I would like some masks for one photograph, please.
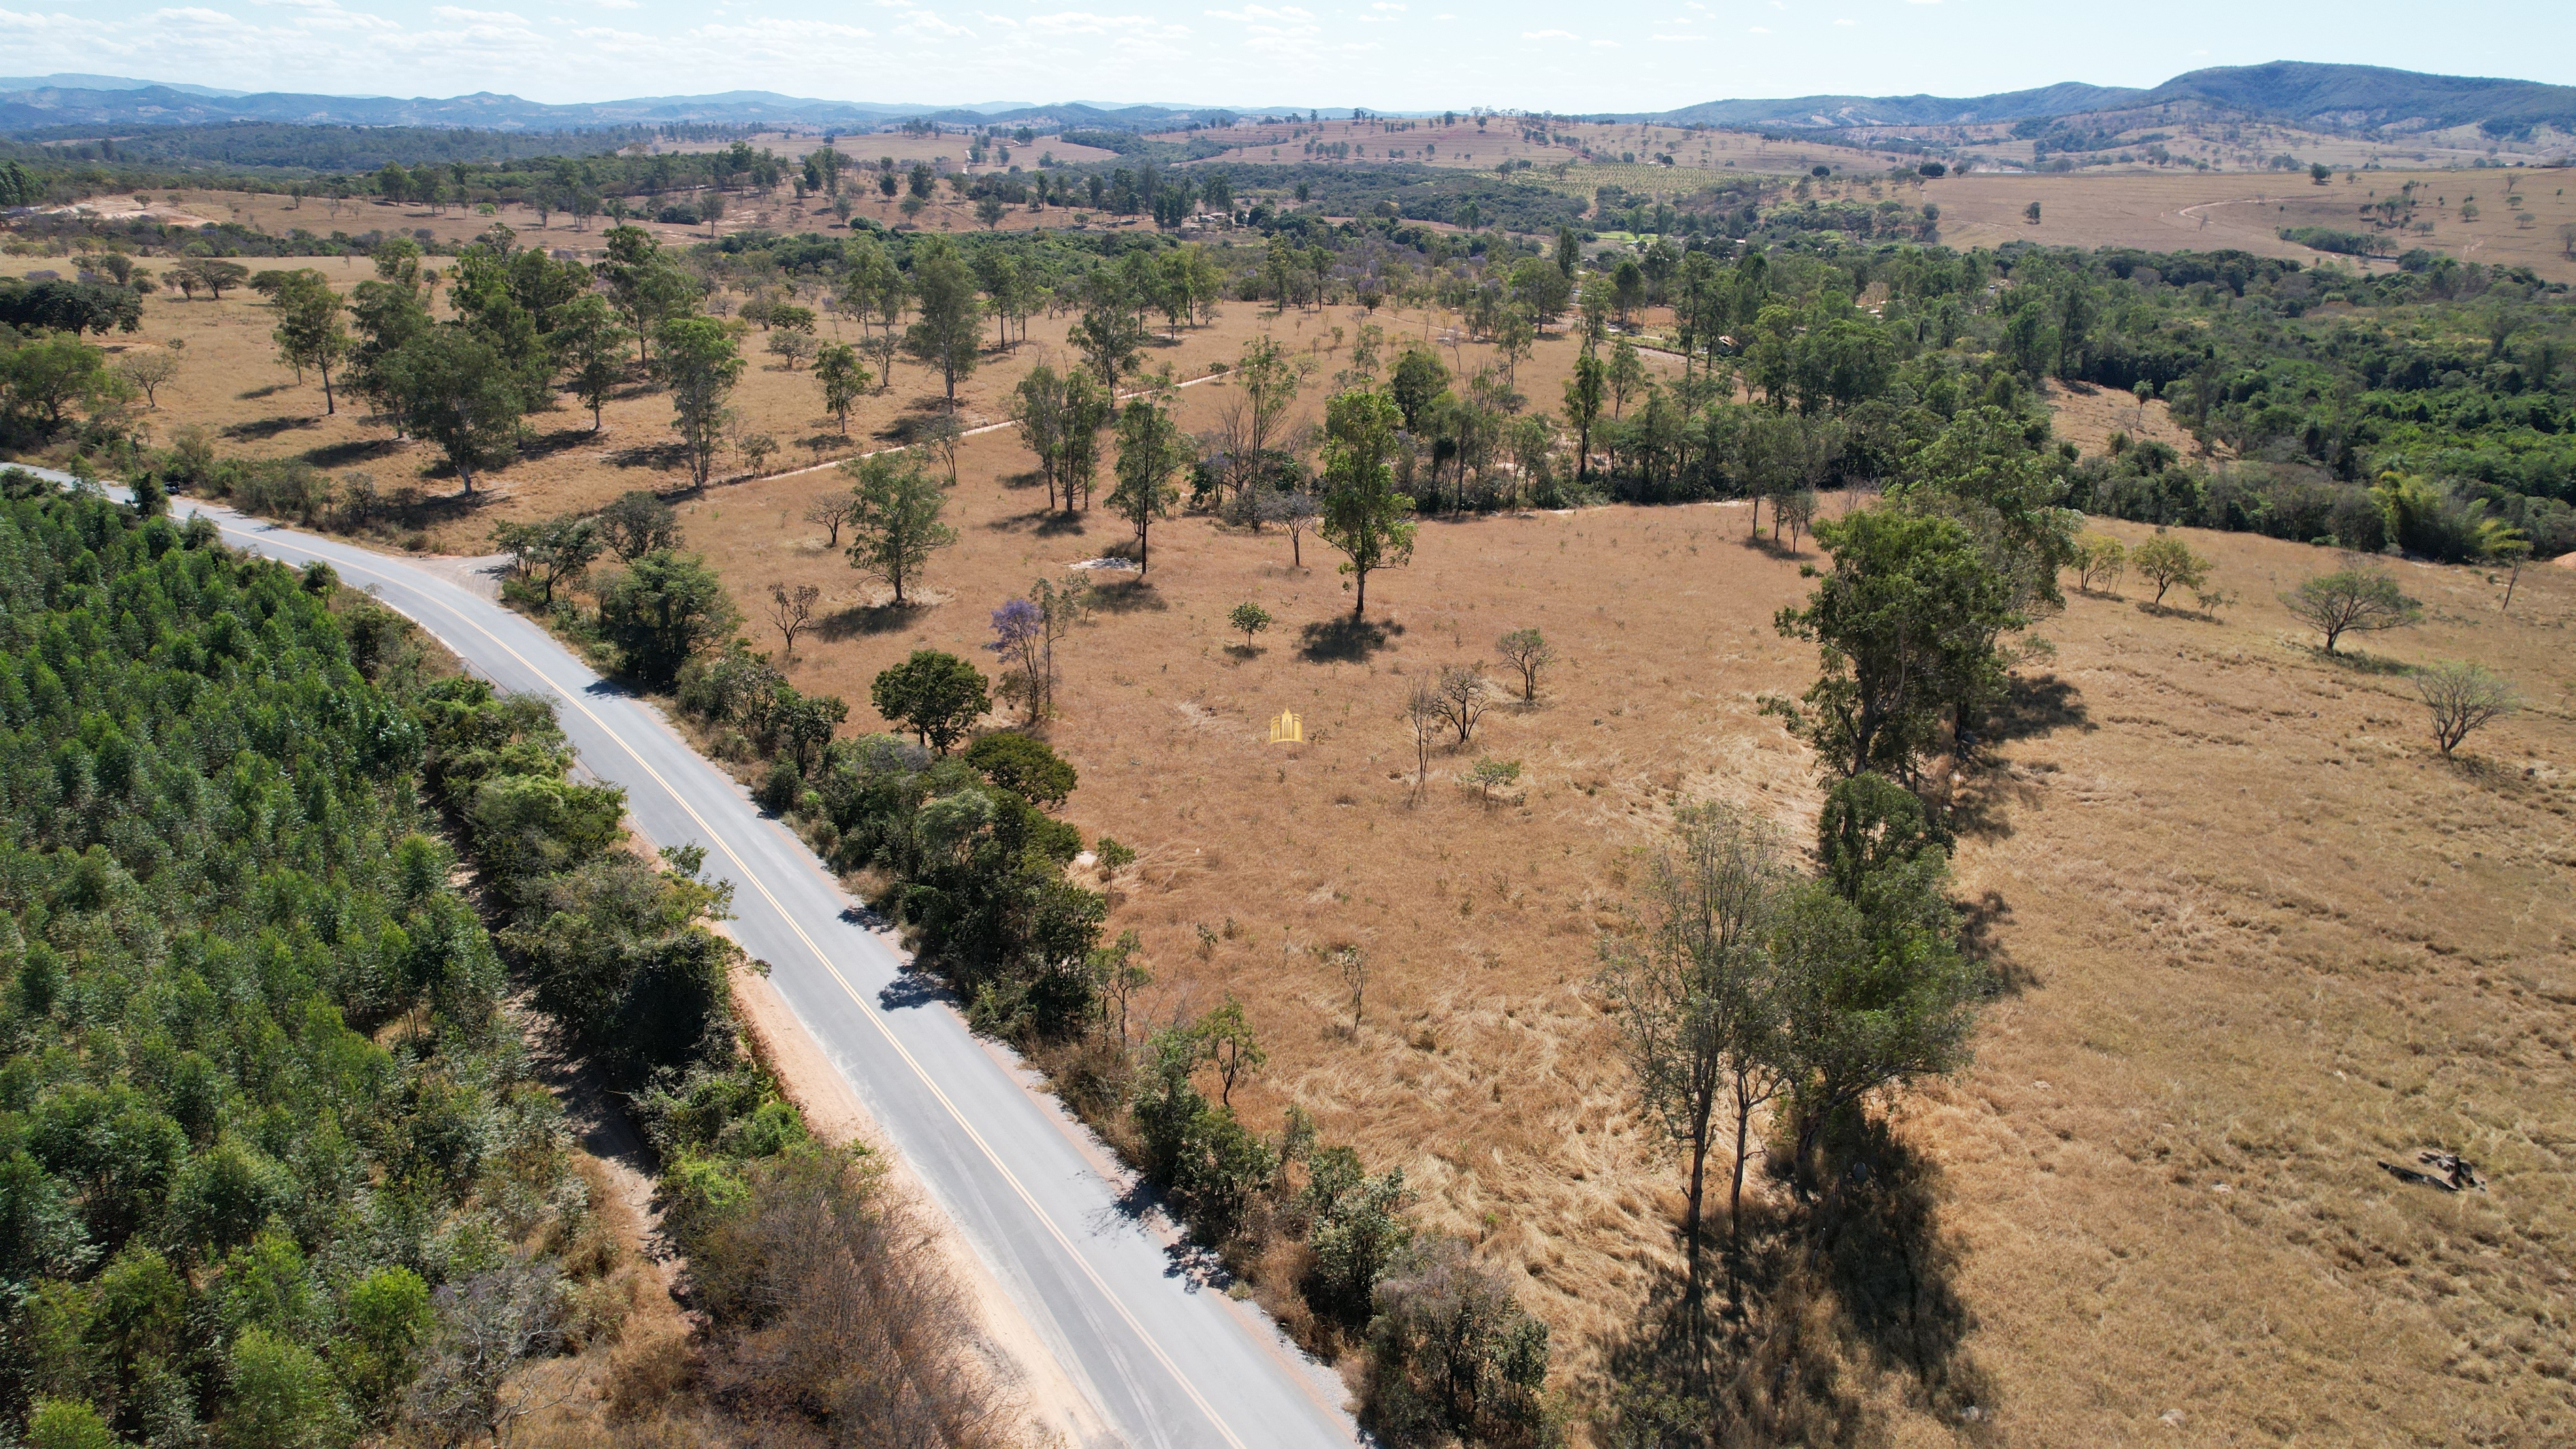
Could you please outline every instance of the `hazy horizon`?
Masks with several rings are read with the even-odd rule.
[[[2283,9],[2180,0],[2144,23],[2128,12],[2045,7],[2028,0],[1878,0],[1794,5],[1785,0],[1695,0],[1602,6],[1578,15],[1522,0],[1468,7],[1456,0],[1368,0],[1346,5],[1186,4],[1163,0],[1093,11],[1033,5],[935,9],[897,0],[834,9],[811,3],[685,7],[670,0],[573,0],[518,9],[308,0],[177,6],[106,0],[77,12],[0,10],[12,72],[122,75],[238,90],[417,98],[500,91],[547,104],[748,90],[881,105],[993,105],[954,98],[1025,95],[1036,105],[1087,95],[1104,104],[1647,112],[1709,101],[1825,94],[1972,96],[2069,82],[2148,87],[2192,69],[2289,59],[2576,84],[2576,7],[2518,2],[2494,7],[2474,33],[2424,28],[2418,10],[2379,0],[2348,6],[2331,33]],[[2512,34],[2512,66],[2498,66],[2497,34]]]

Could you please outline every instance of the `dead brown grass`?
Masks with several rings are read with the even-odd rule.
[[[2147,1432],[2169,1408],[2213,1441],[2330,1422],[2345,1442],[2542,1438],[2571,1413],[2561,1354],[2568,1073],[2567,688],[2558,639],[2576,612],[2576,580],[2526,571],[2513,616],[2496,616],[2497,585],[2470,570],[2407,569],[2429,623],[2374,645],[2387,658],[2477,657],[2519,679],[2537,706],[2480,741],[2470,766],[2437,763],[2401,676],[2318,657],[2271,598],[2327,557],[2259,537],[2194,535],[2240,602],[2217,620],[2083,597],[2049,627],[2056,660],[2031,676],[1992,775],[1971,782],[1961,881],[2015,982],[1989,1018],[1975,1072],[1906,1110],[1903,1131],[1937,1163],[1974,1353],[2005,1422],[2040,1443],[2091,1442]],[[1153,586],[1124,589],[1070,645],[1058,743],[1084,773],[1071,815],[1138,848],[1110,926],[1140,930],[1154,967],[1156,1018],[1243,998],[1273,1057],[1246,1104],[1256,1122],[1295,1100],[1380,1165],[1404,1165],[1430,1218],[1520,1271],[1578,1371],[1621,1334],[1669,1254],[1670,1178],[1639,1133],[1587,983],[1593,930],[1624,898],[1629,859],[1680,801],[1726,797],[1805,830],[1815,801],[1804,756],[1753,711],[1757,694],[1800,687],[1813,662],[1772,635],[1769,614],[1801,591],[1795,560],[1744,545],[1742,508],[1707,506],[1427,523],[1414,565],[1379,578],[1381,640],[1304,634],[1347,610],[1327,553],[1289,569],[1284,541],[1182,520],[1158,528]],[[800,649],[796,683],[863,700],[867,677],[914,646],[973,651],[990,604],[1121,536],[1098,516],[1058,532],[1012,484],[1018,450],[999,434],[970,443],[957,547],[932,568],[943,602],[871,634],[856,626]],[[1493,636],[1524,623],[1543,627],[1568,655],[1533,708],[1496,710],[1471,750],[1443,754],[1418,808],[1397,709],[1414,673],[1493,656]],[[685,519],[745,599],[774,576],[855,588],[791,519],[818,478],[747,483]],[[2455,1199],[2397,1182],[2374,1165],[2440,1144],[2489,1167],[2493,1191]],[[1485,753],[1525,761],[1522,798],[1489,813],[1456,785]],[[1360,1019],[1320,950],[1348,942],[1374,963]],[[1232,649],[1223,614],[1248,597],[1283,621],[1250,652]],[[1304,746],[1268,746],[1266,720],[1285,707],[1305,716]],[[1893,1394],[1883,1411],[1899,1439],[1942,1433]]]
[[[2328,255],[2278,238],[2279,228],[2313,226],[2367,231],[2360,207],[2415,180],[2427,198],[2416,219],[2434,223],[2431,234],[2387,232],[2397,250],[2421,247],[2489,265],[2529,267],[2548,281],[2576,281],[2576,263],[2565,255],[2558,228],[2576,218],[2576,198],[2567,197],[2564,169],[2377,171],[2315,187],[2302,173],[2092,172],[2056,175],[1976,173],[1927,182],[1920,195],[1941,207],[1941,240],[1955,248],[1990,247],[2017,240],[2076,247],[2128,246],[2161,250],[2239,249],[2262,255],[2386,272],[2395,262]],[[2042,223],[2028,225],[2023,210],[2034,201],[2042,203]],[[2474,195],[2480,213],[2464,221],[2460,205]],[[2522,195],[2524,207],[2506,205],[2508,195]]]

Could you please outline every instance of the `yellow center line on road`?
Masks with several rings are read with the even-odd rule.
[[[787,924],[1000,1175],[1061,1248],[1071,1258],[1232,1449],[1249,1449],[1047,1213],[1015,1174],[903,1044],[883,1018],[732,847],[659,772],[580,698],[472,618],[459,613],[457,619],[538,677],[612,739],[689,815]],[[393,584],[404,581],[361,565],[356,569]],[[233,529],[238,535],[256,540],[256,531]]]

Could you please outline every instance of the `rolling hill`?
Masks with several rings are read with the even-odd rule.
[[[1774,100],[1719,100],[1664,112],[1611,118],[1676,124],[1823,129],[1900,126],[1958,126],[2188,107],[2334,132],[2412,133],[2478,125],[2494,135],[2525,135],[2540,126],[2576,133],[2576,88],[2510,79],[2439,76],[2379,67],[2279,61],[2255,66],[2210,68],[2186,73],[2147,91],[2072,83],[1979,97],[1815,95]]]

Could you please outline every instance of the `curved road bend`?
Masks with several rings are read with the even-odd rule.
[[[734,883],[732,935],[772,967],[771,981],[1107,1424],[1133,1449],[1318,1449],[1357,1441],[1338,1378],[1300,1354],[1265,1316],[1184,1273],[1163,1238],[1122,1205],[1123,1186],[1098,1170],[1066,1115],[970,1033],[955,1011],[902,976],[897,958],[801,842],[754,807],[743,789],[694,752],[653,709],[610,686],[533,622],[410,562],[178,498],[173,511],[206,514],[232,544],[298,565],[318,559],[413,619],[498,688],[553,697],[562,725],[589,771],[625,789],[631,818],[655,844],[705,846],[708,875]]]

